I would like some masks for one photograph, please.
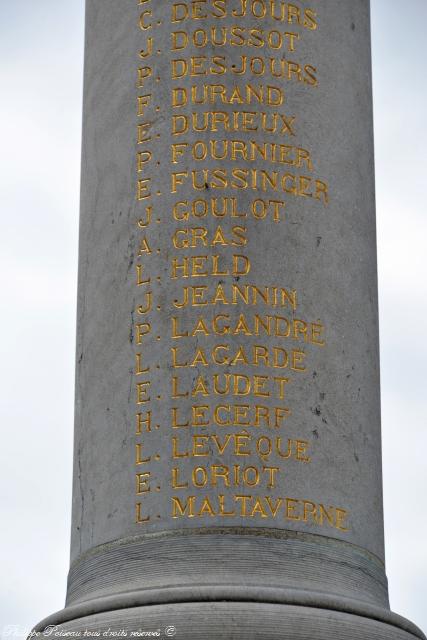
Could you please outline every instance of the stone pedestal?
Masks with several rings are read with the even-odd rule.
[[[369,9],[368,0],[326,0],[313,4],[275,0],[87,0],[86,49],[72,551],[66,608],[38,625],[58,624],[63,631],[151,632],[162,637],[213,639],[284,638],[295,640],[424,639],[417,627],[389,611],[383,540],[376,254]]]

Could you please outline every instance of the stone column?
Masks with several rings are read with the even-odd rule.
[[[370,37],[368,0],[323,0],[319,2],[265,0],[87,0],[73,517],[71,562],[66,608],[38,625],[57,624],[65,631],[144,631],[177,638],[331,640],[425,638],[410,622],[390,612],[384,565]]]

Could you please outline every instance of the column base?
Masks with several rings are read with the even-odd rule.
[[[179,639],[222,640],[362,640],[427,640],[422,632],[407,620],[390,612],[384,564],[377,558],[359,547],[337,540],[290,530],[224,529],[175,531],[119,540],[95,548],[80,556],[70,569],[66,607],[40,623],[35,630],[42,631],[48,626],[58,626],[61,632],[80,632],[72,637],[98,637],[103,638],[175,637]]]
[[[76,637],[76,631],[82,638],[87,630],[86,637],[116,638],[121,637],[158,637],[162,638],[173,637],[177,640],[358,640],[425,640],[423,633],[408,621],[390,613],[388,622],[330,609],[321,609],[313,607],[252,602],[183,602],[173,604],[133,607],[89,615],[62,622],[57,626],[62,638],[69,631]],[[39,630],[50,624],[55,625],[55,615],[38,626]]]

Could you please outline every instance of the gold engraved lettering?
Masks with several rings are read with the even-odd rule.
[[[226,259],[219,255],[203,255],[199,256],[185,257],[181,259],[177,258],[173,258],[172,263],[172,279],[185,278],[190,278],[214,276],[223,277],[240,277],[249,274],[251,268],[251,264],[248,257],[241,255],[232,255],[231,265]]]
[[[137,280],[137,286],[142,286],[146,284],[150,284],[151,280],[150,278],[144,279],[143,272],[144,272],[144,268],[143,266],[138,264],[137,266],[136,264]]]
[[[227,367],[241,365],[257,367],[262,366],[267,368],[282,369],[289,369],[293,371],[302,373],[306,370],[305,363],[306,353],[301,350],[286,350],[281,347],[273,347],[261,345],[255,345],[246,347],[229,344],[219,344],[209,350],[197,347],[191,355],[182,356],[180,347],[171,347],[173,368],[196,367],[200,366],[207,367],[211,364]]]
[[[273,498],[269,496],[235,495],[227,497],[221,494],[207,497],[202,494],[197,496],[191,496],[182,500],[176,496],[171,496],[172,518],[187,517],[222,516],[232,514],[242,518],[280,518],[291,521],[311,523],[321,527],[326,527],[344,532],[349,531],[346,521],[348,517],[348,512],[335,506],[287,497],[281,497]]]
[[[188,306],[197,307],[224,305],[237,305],[256,306],[263,305],[274,308],[289,308],[296,312],[297,306],[297,291],[271,286],[265,286],[263,287],[250,284],[241,285],[234,284],[230,285],[217,285],[212,294],[207,286],[183,286],[181,300],[175,299],[173,305],[177,308],[183,308]]]
[[[263,315],[257,314],[251,315],[241,314],[232,317],[229,313],[216,314],[210,321],[200,316],[194,320],[192,324],[186,329],[180,327],[180,319],[176,316],[172,316],[172,327],[171,338],[176,339],[201,336],[222,336],[227,335],[240,336],[265,336],[282,338],[319,346],[325,346],[324,333],[324,326],[320,323],[311,323],[301,319],[272,315]]]
[[[136,384],[137,394],[137,404],[139,405],[148,403],[150,401],[149,390],[151,383],[150,381],[142,381],[144,382],[139,382]]]
[[[249,84],[235,85],[231,88],[227,87],[223,84],[197,84],[188,89],[186,88],[176,87],[172,89],[172,106],[175,108],[181,108],[188,104],[199,105],[215,105],[219,104],[234,105],[261,105],[278,107],[284,104],[285,100],[285,93],[283,88],[272,85],[254,85]]]
[[[152,17],[152,11],[150,10],[146,10],[141,13],[139,22],[141,30],[145,31],[151,29],[152,25],[149,19],[150,18]]]
[[[138,443],[136,444],[135,457],[135,462],[136,466],[149,463],[151,461],[151,457],[150,456],[146,458],[143,457],[143,447],[142,443]]]
[[[150,521],[150,516],[143,517],[143,513],[142,504],[143,503],[140,502],[136,503],[136,517],[135,522],[138,524],[145,523]]]
[[[214,160],[224,160],[257,162],[261,160],[313,171],[313,165],[310,152],[303,148],[271,142],[263,142],[236,140],[214,139],[207,142],[198,141],[190,145],[186,143],[176,143],[171,145],[172,162],[176,164],[188,155],[195,161],[204,161],[208,158]],[[286,127],[292,128],[291,122],[287,121]]]
[[[138,413],[136,416],[136,435],[141,435],[145,431],[149,433],[151,430],[152,418],[152,414],[150,410],[145,414]]]
[[[151,476],[151,472],[140,473],[136,474],[136,495],[140,495],[151,491],[148,480]]]

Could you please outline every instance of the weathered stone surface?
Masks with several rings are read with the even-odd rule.
[[[87,20],[80,260],[72,559],[66,609],[43,623],[62,624],[65,630],[94,629],[162,629],[175,624],[178,637],[342,639],[424,637],[414,626],[389,612],[383,542],[373,144],[368,0],[324,0],[320,3],[255,0],[144,0],[125,3],[109,0],[87,0]]]
[[[201,603],[189,603],[183,602],[178,604],[125,609],[94,616],[84,617],[75,622],[61,625],[63,632],[85,629],[89,631],[108,630],[112,633],[127,629],[129,634],[133,631],[159,632],[159,637],[174,637],[180,640],[191,638],[199,640],[216,640],[221,637],[230,640],[263,640],[267,639],[278,640],[329,640],[333,638],[346,640],[411,640],[418,631],[401,618],[396,617],[388,623],[381,619],[361,617],[357,615],[343,613],[338,609],[318,609],[307,606],[297,606],[236,602],[221,603],[217,602]]]

